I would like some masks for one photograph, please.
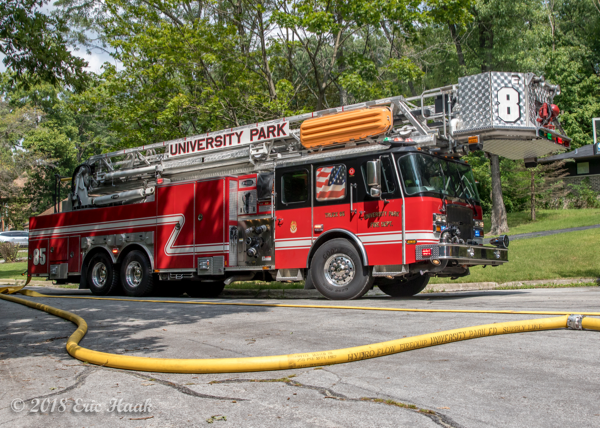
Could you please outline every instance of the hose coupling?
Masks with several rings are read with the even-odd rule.
[[[582,320],[584,316],[576,314],[573,314],[568,316],[567,323],[567,327],[568,329],[579,330],[583,330],[582,324]]]

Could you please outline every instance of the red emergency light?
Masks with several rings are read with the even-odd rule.
[[[432,254],[432,249],[430,248],[425,248],[423,249],[422,250],[422,257],[430,257]]]

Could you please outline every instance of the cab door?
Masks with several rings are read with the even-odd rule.
[[[313,166],[314,183],[313,188],[313,237],[316,241],[320,236],[334,229],[340,229],[356,235],[358,229],[359,207],[357,203],[358,199],[358,176],[355,169],[344,162],[333,162],[325,164],[317,164]]]
[[[357,204],[359,208],[358,235],[366,250],[370,265],[395,265],[402,264],[402,198],[394,167],[394,160],[391,154],[362,159],[357,167],[360,171],[359,193],[361,199]],[[371,197],[367,185],[367,165],[368,161],[379,161],[381,176],[381,196]]]

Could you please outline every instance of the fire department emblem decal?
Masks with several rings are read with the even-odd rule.
[[[291,233],[296,233],[297,231],[297,223],[294,221],[292,221],[290,225],[290,229]]]

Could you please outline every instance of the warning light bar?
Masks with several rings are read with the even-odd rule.
[[[538,134],[539,137],[542,138],[552,141],[563,146],[568,149],[570,148],[570,141],[566,140],[561,137],[559,137],[554,134],[550,132],[548,132],[543,129],[539,129]]]

